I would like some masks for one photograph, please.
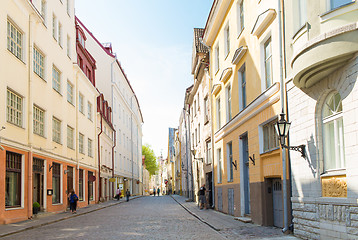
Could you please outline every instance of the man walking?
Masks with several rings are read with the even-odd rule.
[[[129,200],[130,192],[128,188],[126,191],[126,200],[128,203]]]
[[[205,192],[206,192],[205,184],[203,184],[199,191],[199,195],[200,209],[203,209],[206,204]]]

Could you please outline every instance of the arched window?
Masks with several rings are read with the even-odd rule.
[[[324,103],[322,115],[323,127],[324,166],[324,171],[335,169],[341,169],[345,168],[344,138],[343,125],[342,102],[340,94],[335,92],[329,95]]]

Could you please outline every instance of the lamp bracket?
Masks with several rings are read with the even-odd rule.
[[[306,153],[305,148],[307,147],[303,144],[298,146],[287,146],[283,144],[282,143],[282,148],[285,148],[291,150],[297,151],[301,153],[301,157],[306,158]]]
[[[249,158],[254,166],[255,166],[255,156],[253,153],[252,158],[250,155]]]
[[[51,165],[49,165],[49,173],[51,170],[54,166],[53,164]]]
[[[234,161],[231,162],[232,164],[235,168],[236,171],[237,169],[237,162],[236,159],[234,163]]]

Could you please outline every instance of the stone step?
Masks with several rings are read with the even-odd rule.
[[[240,221],[244,223],[251,223],[252,221],[252,219],[247,217],[236,217],[233,219]]]

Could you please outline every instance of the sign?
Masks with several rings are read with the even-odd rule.
[[[116,182],[116,178],[111,178],[110,177],[109,182],[113,182],[111,183]]]
[[[53,189],[47,189],[47,194],[48,196],[52,196],[53,194]]]
[[[96,177],[93,175],[89,176],[89,179],[87,179],[91,182],[92,182],[96,181]]]

